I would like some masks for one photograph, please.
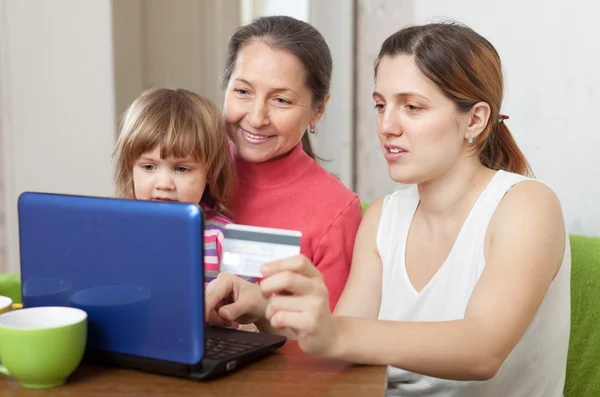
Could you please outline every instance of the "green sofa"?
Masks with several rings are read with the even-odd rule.
[[[590,237],[571,235],[572,271],[571,291],[572,303],[571,333],[565,390],[565,397],[591,397],[600,396],[600,237]],[[0,275],[0,295],[10,296],[16,304],[21,302],[20,278],[15,274]]]
[[[565,397],[585,397],[600,396],[600,237],[591,237],[570,235],[572,263],[571,286],[571,331],[566,382],[564,393]]]

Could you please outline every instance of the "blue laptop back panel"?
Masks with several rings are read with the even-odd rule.
[[[203,216],[200,207],[191,204],[169,203],[25,192],[21,195],[18,202],[22,289],[24,306],[70,306],[82,308],[88,313],[88,348],[188,364],[198,363],[204,355]]]

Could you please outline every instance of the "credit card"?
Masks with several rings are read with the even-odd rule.
[[[227,224],[225,228],[220,267],[221,272],[233,273],[241,276],[263,278],[260,268],[265,263],[286,258],[300,254],[300,241],[303,234],[299,231],[259,227],[235,224]]]

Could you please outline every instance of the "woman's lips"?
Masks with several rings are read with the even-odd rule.
[[[240,127],[241,133],[246,142],[253,144],[261,144],[266,142],[275,136],[273,135],[268,135],[258,134],[252,133]]]

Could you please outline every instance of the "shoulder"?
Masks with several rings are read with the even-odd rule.
[[[322,214],[326,214],[333,218],[338,218],[339,216],[351,214],[362,216],[362,207],[358,195],[347,187],[336,177],[329,172],[314,160],[311,172],[306,174],[304,183],[312,198],[311,205]]]
[[[384,205],[389,199],[392,195],[386,195],[386,196],[378,198],[370,203],[363,216],[363,219],[361,225],[361,229],[370,229],[373,233],[371,234],[375,235],[375,231],[377,230],[382,213]]]
[[[348,197],[354,197],[357,195],[342,183],[339,178],[326,169],[320,164],[316,160],[310,159],[312,167],[309,173],[304,178],[318,184],[327,190],[326,191],[337,196]]]
[[[542,182],[534,179],[525,178],[520,180],[510,187],[498,205],[490,221],[488,232],[490,247],[497,246],[506,249],[506,244],[519,245],[528,242],[531,250],[540,249],[555,251],[557,248],[561,253],[567,233],[560,201],[557,195],[549,186]]]
[[[529,178],[518,179],[514,184],[512,184],[509,188],[499,204],[494,215],[498,218],[503,218],[517,216],[522,217],[526,219],[546,216],[562,218],[562,212],[560,200],[552,188],[546,184],[538,180]]]

